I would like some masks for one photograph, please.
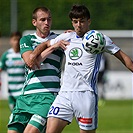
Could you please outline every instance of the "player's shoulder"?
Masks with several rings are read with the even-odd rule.
[[[71,32],[66,32],[59,35],[61,37],[63,38],[61,39],[67,40],[73,38],[73,35],[74,37],[76,33],[73,31]]]
[[[11,48],[6,51],[9,53],[13,53],[14,52],[13,48]]]
[[[104,37],[106,41],[105,51],[111,54],[113,54],[120,50],[120,49],[109,36],[105,35],[104,36]]]
[[[62,33],[62,35],[67,36],[72,36],[76,34],[76,32],[74,31],[70,31],[72,32],[68,32]]]
[[[6,54],[10,53],[13,53],[14,52],[13,48],[11,48],[7,49],[4,53],[8,53]]]
[[[55,32],[50,32],[50,36],[58,36],[60,34],[56,34]]]
[[[112,41],[110,37],[104,34],[104,37],[107,43],[108,41],[111,42]]]
[[[8,49],[4,52],[3,51],[2,57],[5,57],[11,53],[12,53],[12,50],[14,49],[10,48]]]
[[[50,32],[49,39],[49,40],[52,39],[56,38],[59,34],[53,33],[55,32]]]
[[[23,36],[20,40],[20,41],[25,40],[31,40],[31,38],[36,38],[35,34],[30,34]]]

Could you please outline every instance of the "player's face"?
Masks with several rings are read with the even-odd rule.
[[[20,37],[18,36],[14,36],[10,38],[10,43],[15,52],[19,52],[20,51],[19,44]]]
[[[78,18],[73,18],[72,20],[72,24],[74,28],[75,32],[76,30],[77,35],[82,37],[89,29],[89,26],[91,22],[90,19],[84,18],[80,18],[76,19]]]
[[[46,35],[47,37],[49,33],[51,28],[52,21],[51,14],[48,12],[46,12],[39,10],[36,15],[37,15],[37,19],[33,19],[32,22],[34,26],[35,26],[37,31],[37,35],[43,38],[44,37],[45,39]]]

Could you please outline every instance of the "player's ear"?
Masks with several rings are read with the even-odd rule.
[[[88,19],[88,23],[90,26],[91,22],[91,19]]]
[[[36,20],[34,19],[32,19],[32,22],[33,26],[36,26]]]

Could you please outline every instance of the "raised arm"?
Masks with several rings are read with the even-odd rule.
[[[37,56],[40,55],[41,52],[45,49],[49,47],[49,42],[48,41],[44,43],[41,45],[42,46],[35,48],[37,49],[33,51],[31,48],[31,50],[29,49],[25,52],[23,52],[22,57],[25,63],[29,68],[34,68],[32,67],[36,65],[37,66],[38,66],[38,62],[36,60]],[[21,48],[25,47],[23,48],[25,49],[27,49],[25,48],[29,46],[25,46],[27,44],[23,43],[21,44]],[[31,56],[34,55],[33,57]]]
[[[31,68],[33,68],[33,65],[37,65],[36,66],[39,68],[41,62],[45,60],[49,54],[50,54],[55,50],[60,47],[61,48],[64,50],[65,50],[67,45],[69,45],[69,42],[65,41],[61,40],[63,41],[60,41],[56,43],[51,46],[49,41],[43,43],[37,46],[34,51],[30,54],[30,64],[28,66]],[[46,45],[49,47],[44,49],[45,44]],[[34,63],[35,61],[35,64]]]
[[[30,55],[30,58],[33,60],[37,58],[37,56],[38,56],[47,48],[51,46],[50,43],[49,39],[48,41],[44,42],[37,46],[34,50]]]
[[[120,60],[132,73],[133,71],[133,62],[129,56],[125,54],[122,50],[119,50],[118,52],[113,55]]]
[[[62,41],[56,43],[43,51],[37,58],[37,59],[39,62],[40,63],[46,59],[48,55],[52,53],[52,52],[60,47],[61,48],[64,50],[65,50],[67,45],[69,45],[69,42],[65,41],[62,40]],[[32,54],[33,54],[33,53],[32,52]]]

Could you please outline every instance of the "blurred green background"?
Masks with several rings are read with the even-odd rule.
[[[53,21],[52,30],[61,30],[72,29],[71,22],[68,17],[68,13],[73,4],[82,4],[86,5],[89,9],[91,13],[91,17],[92,21],[91,27],[92,29],[105,30],[129,30],[133,29],[133,0],[34,0],[36,1],[28,0],[0,0],[0,32],[2,36],[8,36],[12,30],[16,29],[22,32],[25,30],[30,30],[34,29],[34,28],[31,23],[31,19],[32,19],[31,15],[33,10],[38,6],[44,6],[49,7],[52,13]],[[15,27],[11,25],[15,25],[17,27]],[[12,22],[13,24],[10,23]]]

